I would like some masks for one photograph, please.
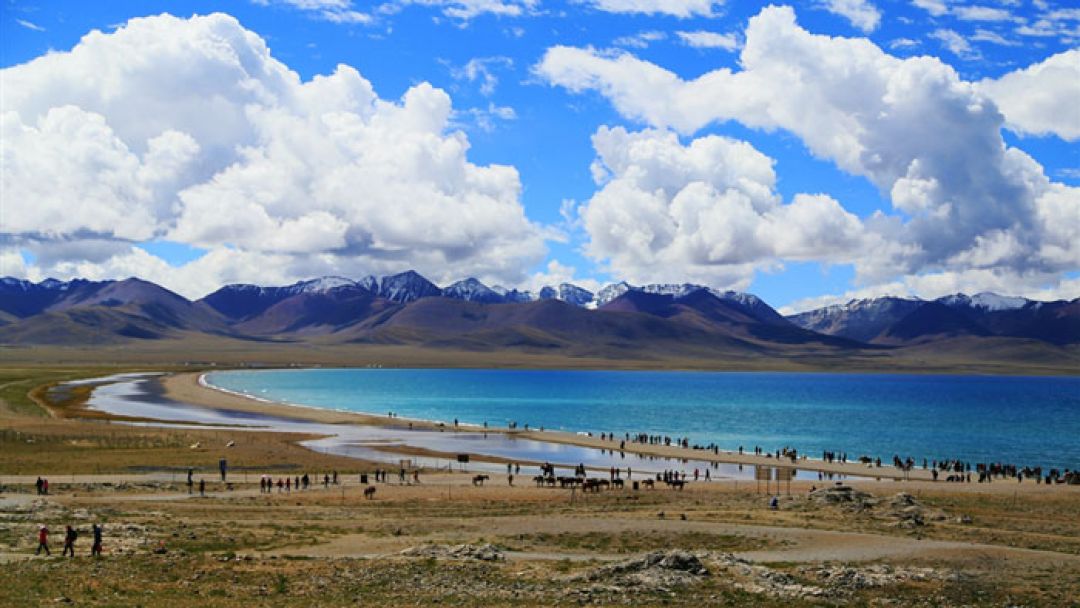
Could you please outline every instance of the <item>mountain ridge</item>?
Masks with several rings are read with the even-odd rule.
[[[115,342],[133,339],[161,340],[198,332],[247,339],[321,340],[461,346],[471,348],[518,346],[525,348],[584,348],[590,341],[619,349],[652,349],[656,342],[672,342],[664,348],[739,348],[763,350],[793,348],[854,350],[917,345],[961,337],[1033,340],[1059,346],[1080,343],[1080,300],[1043,302],[988,293],[950,295],[933,301],[891,297],[859,300],[784,317],[757,296],[687,283],[635,285],[624,282],[610,284],[595,293],[567,282],[535,293],[488,286],[472,277],[440,287],[413,270],[379,278],[320,277],[283,286],[229,284],[194,302],[140,278],[104,281],[46,279],[37,283],[9,277],[0,279],[0,344]]]

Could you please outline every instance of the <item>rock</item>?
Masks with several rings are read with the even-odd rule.
[[[501,561],[506,558],[498,548],[490,544],[478,545],[465,544],[449,546],[445,545],[426,544],[401,550],[400,554],[407,557],[418,557],[442,559],[474,560],[485,561]]]
[[[809,494],[809,500],[830,505],[854,505],[862,508],[874,506],[876,502],[871,494],[861,491],[849,486],[842,485],[820,488]]]
[[[576,582],[584,581],[595,583],[587,588],[596,591],[615,589],[625,591],[626,587],[642,588],[661,593],[669,592],[672,588],[691,585],[710,573],[696,554],[676,549],[667,551],[655,551],[638,558],[632,558],[597,568],[583,574],[571,576],[568,580]]]

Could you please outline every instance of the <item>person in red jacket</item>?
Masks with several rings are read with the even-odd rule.
[[[34,555],[38,555],[43,549],[47,556],[52,555],[48,546],[48,537],[49,531],[47,527],[42,524],[39,528],[38,538],[39,544],[37,549]]]

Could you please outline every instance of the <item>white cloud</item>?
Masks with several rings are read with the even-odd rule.
[[[959,19],[965,21],[983,21],[990,22],[1009,21],[1014,19],[1013,15],[1007,10],[998,8],[976,5],[959,6],[952,9],[952,13]]]
[[[723,0],[584,0],[597,9],[606,12],[673,16],[679,18],[702,17],[712,17],[717,15],[720,8],[723,4]]]
[[[47,30],[41,26],[27,20],[21,19],[15,19],[16,23],[24,28],[34,31],[40,32],[44,32]]]
[[[979,28],[971,37],[971,41],[981,42],[985,42],[1002,46],[1020,46],[1020,43],[1016,41],[1007,39],[1001,35],[993,31]]]
[[[1080,49],[1074,49],[1051,56],[1042,62],[1007,74],[997,79],[985,79],[977,84],[978,89],[993,100],[1004,113],[1009,128],[1020,133],[1039,135],[1054,134],[1068,141],[1077,141],[1080,137]]]
[[[1080,255],[1049,217],[1068,226],[1080,226],[1080,190],[1051,182],[1036,161],[1018,149],[1007,147],[1000,134],[1004,122],[1000,109],[973,84],[963,81],[951,67],[929,56],[901,59],[888,55],[868,40],[813,35],[796,25],[792,9],[772,6],[750,20],[740,58],[741,70],[717,69],[690,81],[629,54],[563,47],[551,47],[534,70],[542,78],[573,91],[598,91],[626,118],[691,134],[711,123],[734,120],[752,128],[788,130],[800,137],[814,155],[832,160],[846,172],[865,176],[892,201],[895,214],[875,214],[863,221],[874,245],[854,261],[859,281],[872,285],[895,277],[931,273],[962,273],[972,269],[1045,278],[1080,267]],[[621,203],[629,211],[609,214],[605,221],[610,227],[636,215],[642,218],[640,228],[621,227],[599,253],[618,252],[617,238],[636,240],[646,252],[674,239],[677,232],[657,211],[665,207],[651,188],[639,188],[640,192],[627,192]],[[751,242],[733,249],[755,260],[754,251],[779,255]],[[732,223],[749,217],[728,205]],[[977,268],[992,257],[998,269]],[[650,261],[640,257],[625,263]]]
[[[252,0],[256,4],[266,6],[274,4],[288,6],[329,22],[348,24],[369,24],[375,19],[369,14],[355,10],[353,3],[349,0]]]
[[[734,51],[738,49],[739,45],[738,37],[732,33],[720,33],[709,31],[678,31],[676,33],[680,40],[688,46],[696,48],[722,49],[730,51]]]
[[[933,16],[941,16],[946,14],[949,10],[948,6],[944,0],[912,0],[911,4],[926,11]]]
[[[830,12],[844,17],[855,27],[866,33],[873,32],[881,22],[881,12],[870,2],[866,0],[822,0],[822,6]]]
[[[632,35],[616,38],[613,42],[614,46],[633,48],[647,48],[651,43],[663,40],[667,38],[667,34],[664,32],[652,30],[654,31],[643,31]]]
[[[39,255],[36,272],[82,272],[103,276],[140,267],[172,288],[191,296],[220,278],[264,282],[268,263],[283,280],[305,278],[321,271],[355,275],[414,267],[437,280],[465,274],[516,285],[545,254],[545,230],[529,221],[520,202],[521,182],[514,167],[470,163],[468,137],[452,128],[454,112],[448,94],[425,83],[410,88],[400,100],[382,100],[356,70],[346,65],[305,82],[271,55],[263,40],[225,14],[180,19],[166,15],[133,20],[113,33],[91,32],[70,52],[56,52],[0,72],[4,213],[1,239]],[[162,237],[210,250],[207,255],[176,270],[129,243]],[[489,113],[507,120],[512,110],[492,105]]]
[[[898,38],[889,42],[889,47],[894,50],[903,49],[908,49],[918,47],[921,43],[917,40],[906,38]]]
[[[588,238],[586,253],[621,278],[638,283],[670,281],[673,274],[719,287],[746,286],[756,268],[773,266],[781,259],[848,261],[865,249],[865,233],[860,221],[826,195],[797,194],[789,204],[783,204],[775,190],[774,162],[745,142],[717,136],[701,137],[683,145],[674,132],[658,130],[628,132],[620,127],[601,127],[592,138],[598,156],[593,167],[601,188],[577,210]]]
[[[595,293],[604,286],[595,279],[577,276],[577,271],[575,267],[564,264],[552,258],[547,264],[544,271],[535,273],[524,287],[537,293],[545,286],[557,286],[563,283],[571,283]]]
[[[440,8],[443,14],[450,18],[465,22],[482,15],[486,14],[504,17],[517,17],[531,14],[536,12],[540,4],[540,0],[392,0],[379,8],[383,12],[395,12],[408,5],[416,5]]]
[[[471,82],[480,82],[480,93],[487,96],[493,95],[499,81],[495,71],[499,69],[511,69],[513,65],[513,59],[503,56],[493,56],[491,57],[479,57],[471,59],[462,67],[451,69],[451,75],[456,79]]]
[[[946,28],[940,28],[928,33],[929,37],[938,40],[942,45],[946,49],[958,57],[964,59],[976,59],[980,58],[980,54],[978,50],[974,48],[964,36],[954,30]]]

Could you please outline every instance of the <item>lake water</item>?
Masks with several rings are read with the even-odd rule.
[[[864,454],[890,461],[893,456],[985,462],[999,461],[1025,465],[1067,468],[1080,468],[1080,378],[847,374],[520,370],[319,369],[297,370],[229,371],[209,373],[206,380],[215,386],[269,400],[310,406],[384,414],[391,410],[402,417],[501,426],[510,423],[570,431],[658,434],[689,437],[692,443],[716,443],[724,450],[759,445],[769,451],[788,446],[818,458],[823,450],[847,452],[851,458]]]

